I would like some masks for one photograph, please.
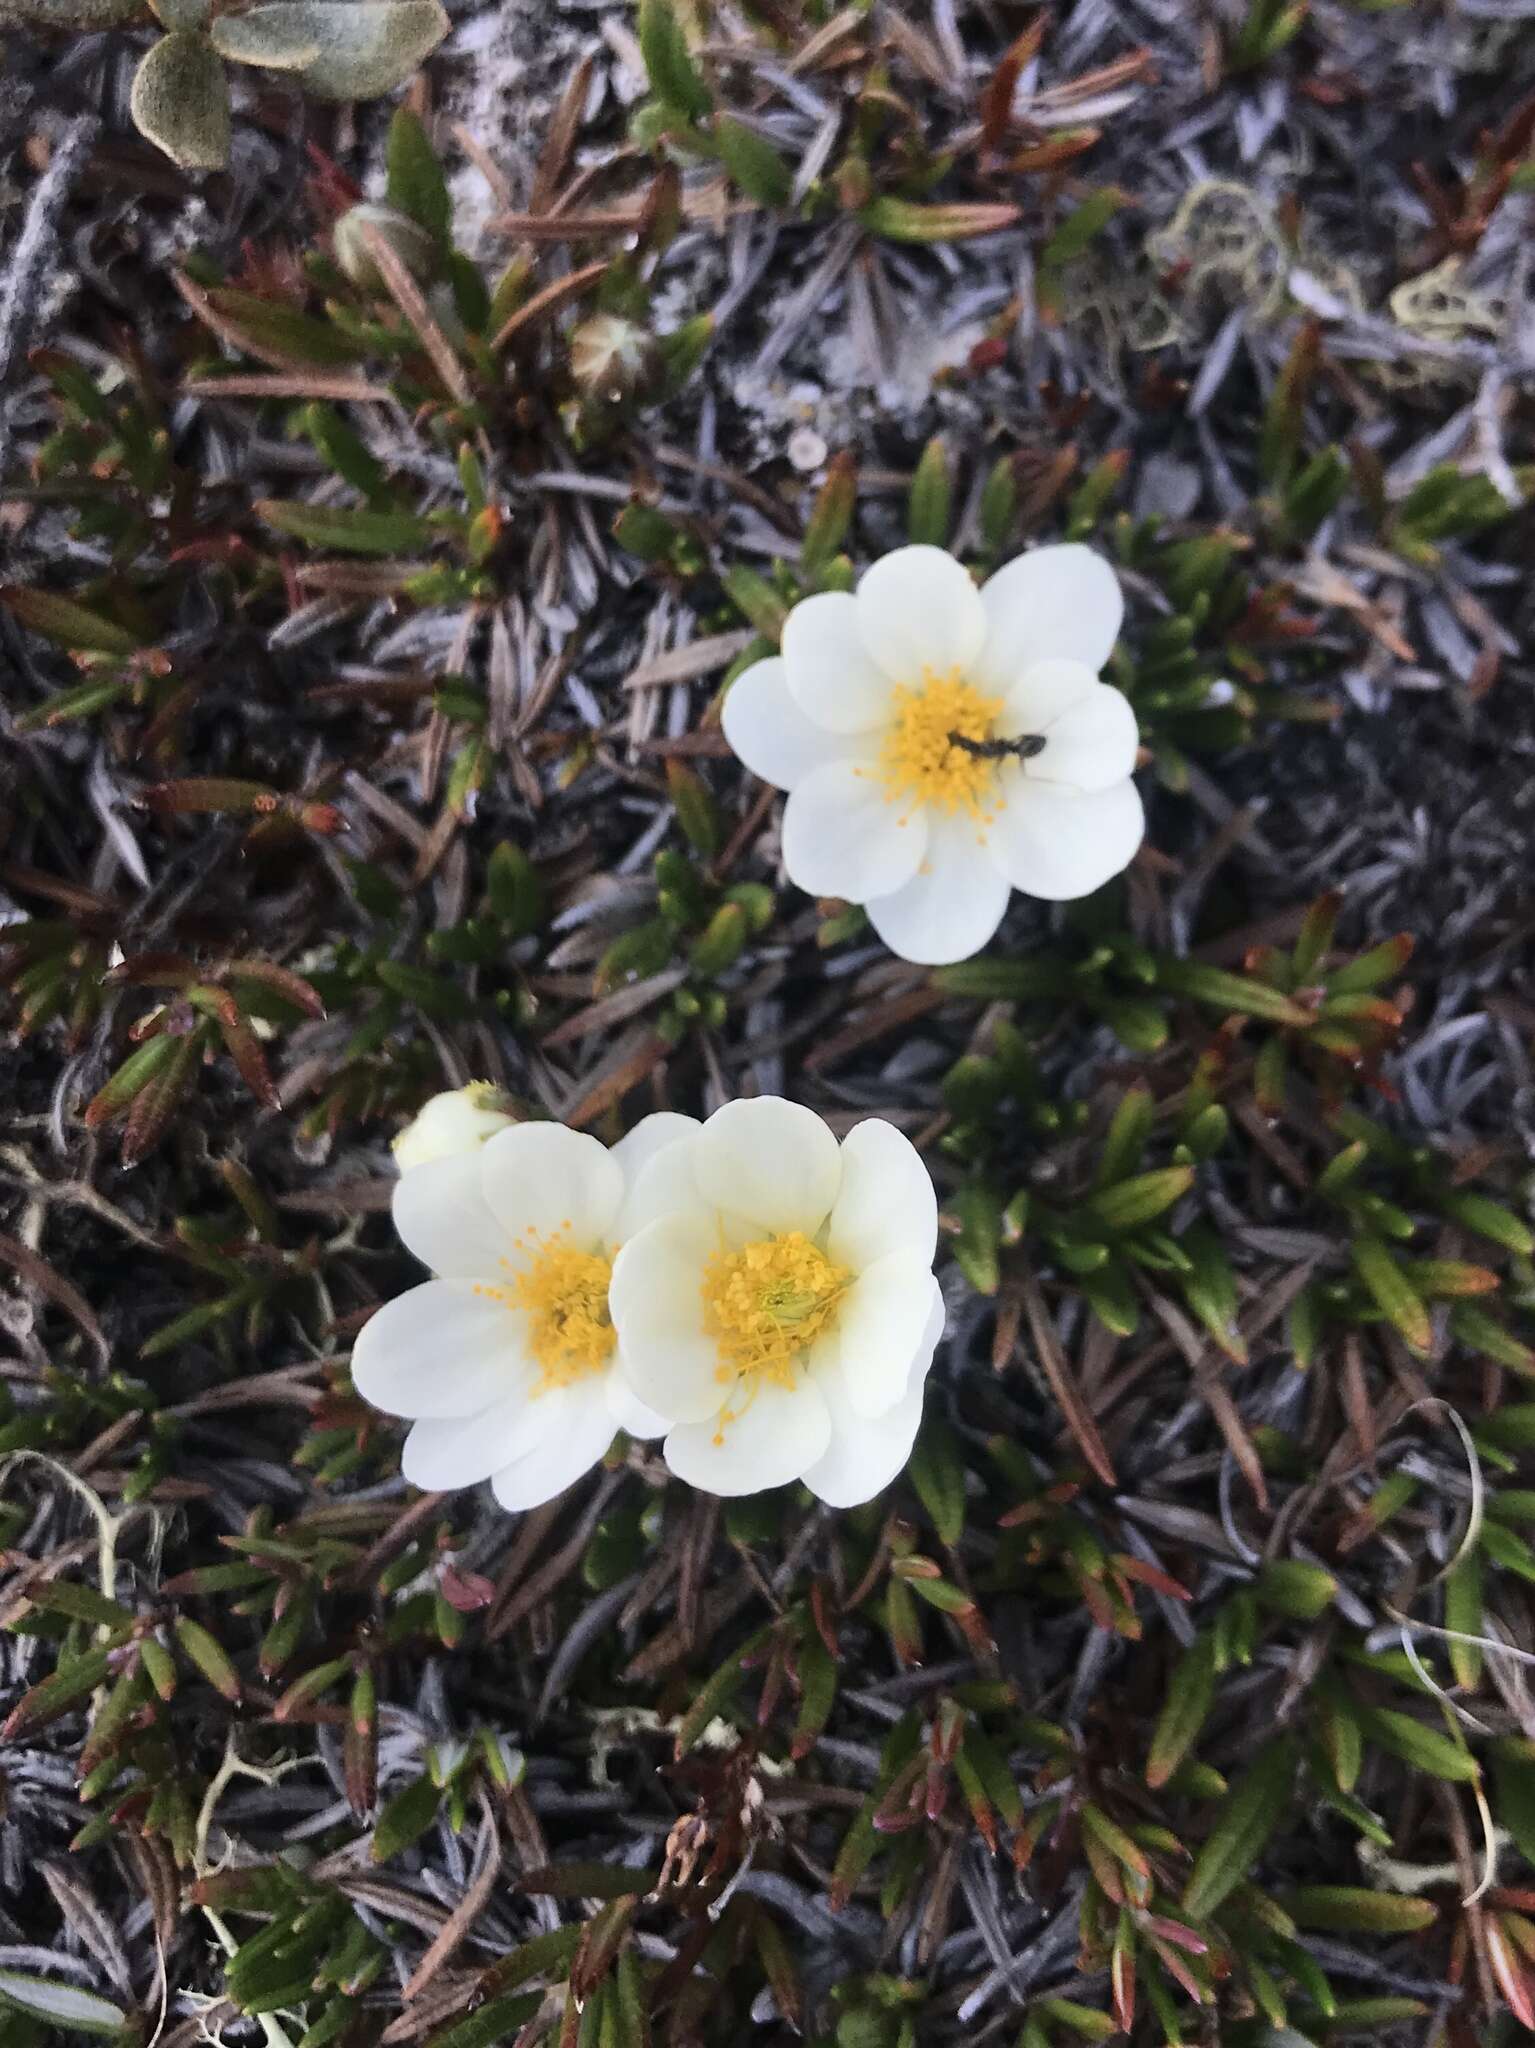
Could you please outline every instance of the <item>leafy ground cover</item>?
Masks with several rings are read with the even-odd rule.
[[[130,133],[124,94],[147,35],[5,32],[10,284],[3,308],[0,875],[6,1010],[0,1502],[0,1998],[7,2043],[78,2030],[161,2044],[816,2041],[1481,2042],[1535,2027],[1531,1168],[1530,225],[1535,56],[1518,8],[1071,6],[585,8],[466,8],[404,105],[344,113],[237,84],[230,174],[196,185]],[[532,1514],[404,1486],[396,1431],[351,1391],[348,1346],[371,1309],[420,1277],[389,1230],[390,1138],[430,1094],[472,1080],[610,1139],[650,1112],[779,1091],[846,1128],[875,1112],[911,1136],[939,1182],[948,1321],[911,1470],[869,1507],[835,1514],[796,1489],[724,1504],[685,1491],[642,1444]],[[1111,671],[1140,720],[1149,839],[1125,878],[1076,906],[1014,905],[983,955],[933,972],[894,960],[850,907],[804,898],[780,874],[777,797],[730,757],[717,703],[804,592],[839,587],[903,537],[945,544],[980,573],[1035,542],[1083,538],[1116,563],[1129,609]]]

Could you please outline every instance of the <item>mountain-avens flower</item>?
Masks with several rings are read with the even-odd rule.
[[[359,1394],[386,1413],[412,1419],[402,1457],[403,1476],[424,1489],[454,1488],[490,1478],[498,1501],[510,1510],[536,1506],[560,1493],[608,1451],[617,1428],[639,1437],[660,1435],[667,1422],[634,1396],[617,1369],[617,1338],[608,1298],[613,1258],[632,1224],[626,1213],[639,1172],[697,1127],[691,1119],[661,1113],[645,1119],[611,1150],[589,1136],[546,1123],[515,1123],[485,1140],[409,1164],[395,1187],[392,1216],[401,1241],[437,1276],[385,1304],[365,1325],[353,1346],[352,1375]]]
[[[861,904],[890,950],[916,963],[941,964],[967,958],[992,938],[1014,889],[1050,901],[1086,896],[1128,865],[1144,835],[1143,811],[1131,776],[1138,745],[1136,721],[1124,694],[1097,679],[1119,632],[1124,607],[1118,581],[1106,561],[1083,545],[1034,549],[999,569],[980,589],[954,557],[931,545],[904,546],[872,564],[853,593],[825,592],[801,600],[787,616],[779,655],[756,663],[735,680],[723,707],[725,737],[748,769],[789,792],[781,830],[784,866],[799,888]]]
[[[672,1473],[701,1489],[732,1497],[800,1479],[831,1506],[852,1506],[877,1494],[906,1463],[920,1418],[924,1380],[943,1327],[943,1301],[931,1271],[936,1241],[936,1197],[927,1169],[905,1135],[877,1118],[858,1125],[840,1145],[822,1119],[807,1108],[776,1097],[729,1104],[640,1169],[630,1207],[636,1229],[615,1260],[609,1298],[620,1346],[620,1367],[638,1400],[673,1419],[663,1450]]]
[[[402,1172],[438,1159],[478,1148],[513,1123],[505,1107],[506,1098],[491,1083],[477,1082],[459,1089],[440,1093],[430,1098],[410,1123],[391,1142],[397,1168]]]

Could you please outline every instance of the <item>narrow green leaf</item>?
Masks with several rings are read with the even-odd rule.
[[[1281,1738],[1268,1746],[1223,1802],[1210,1833],[1199,1851],[1183,1900],[1183,1909],[1196,1919],[1203,1919],[1216,1909],[1253,1868],[1290,1800],[1294,1771],[1294,1750],[1289,1738]]]
[[[1145,1775],[1147,1783],[1155,1789],[1167,1784],[1189,1752],[1208,1715],[1214,1696],[1216,1673],[1213,1643],[1209,1635],[1201,1635],[1183,1656],[1169,1679],[1162,1707],[1150,1745]]]
[[[1362,1888],[1318,1885],[1297,1888],[1282,1895],[1283,1906],[1298,1926],[1338,1932],[1362,1932],[1391,1935],[1421,1932],[1438,1918],[1437,1908],[1428,1900]]]
[[[366,507],[317,505],[299,501],[258,500],[254,508],[267,523],[315,546],[351,553],[380,556],[402,555],[425,546],[432,537],[432,527],[418,513],[402,508],[384,510]]]
[[[1382,1240],[1365,1233],[1355,1238],[1350,1248],[1354,1269],[1377,1306],[1415,1351],[1428,1351],[1432,1341],[1432,1326],[1427,1308],[1411,1284],[1406,1273]]]
[[[1398,1710],[1360,1706],[1359,1717],[1368,1740],[1420,1771],[1447,1782],[1470,1783],[1479,1780],[1481,1770],[1475,1758],[1459,1743],[1446,1734]]]
[[[949,539],[952,516],[952,493],[948,453],[941,436],[934,436],[926,445],[913,475],[908,498],[907,517],[908,538],[912,543],[943,547]]]
[[[963,1532],[965,1515],[965,1468],[958,1441],[943,1416],[933,1412],[923,1421],[908,1467],[909,1476],[940,1540],[950,1547],[958,1543]]]
[[[639,0],[638,38],[653,92],[664,103],[694,122],[710,114],[712,103],[709,91],[693,60],[671,0]]]
[[[794,182],[788,165],[771,143],[758,132],[732,116],[722,114],[715,123],[714,132],[724,166],[742,191],[761,205],[778,208],[788,205]]]
[[[122,656],[132,654],[139,643],[133,634],[113,620],[85,606],[47,591],[9,585],[0,588],[0,601],[29,630],[72,651]]]
[[[109,2001],[73,1985],[37,1978],[8,1969],[0,1971],[0,2006],[63,2031],[105,2037],[120,2036],[129,2016]]]
[[[440,245],[446,245],[451,238],[452,210],[450,195],[443,169],[422,122],[409,108],[399,107],[392,116],[387,145],[387,201],[427,230]]]
[[[1194,1168],[1186,1166],[1158,1169],[1132,1177],[1092,1195],[1085,1206],[1108,1229],[1116,1231],[1132,1230],[1151,1221],[1181,1198],[1193,1184]]]

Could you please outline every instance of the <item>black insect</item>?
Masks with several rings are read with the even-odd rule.
[[[948,736],[950,743],[974,757],[989,760],[1000,760],[1010,758],[1025,760],[1036,757],[1046,748],[1047,741],[1044,735],[1023,735],[1010,739],[976,740],[952,730]]]

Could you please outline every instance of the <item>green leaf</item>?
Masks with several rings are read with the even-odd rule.
[[[120,2035],[127,2021],[127,2014],[107,2000],[72,1985],[31,1977],[9,1969],[0,1971],[0,2008],[26,2015],[63,2031],[106,2037]]]
[[[432,539],[432,527],[419,515],[403,508],[389,509],[315,505],[300,501],[258,500],[254,508],[267,523],[314,546],[365,555],[391,556],[409,553],[426,545]]]
[[[410,1846],[422,1836],[435,1820],[443,1794],[428,1774],[424,1775],[389,1800],[380,1813],[375,1826],[371,1848],[372,1861],[382,1863]]]
[[[1155,1118],[1155,1103],[1149,1090],[1138,1087],[1127,1091],[1119,1101],[1101,1147],[1094,1177],[1095,1185],[1101,1190],[1124,1180],[1139,1169]]]
[[[1350,1248],[1353,1267],[1373,1300],[1411,1348],[1420,1352],[1428,1351],[1432,1341],[1432,1326],[1428,1311],[1401,1266],[1382,1240],[1364,1233],[1355,1239]]]
[[[209,1630],[185,1615],[179,1615],[174,1622],[174,1634],[184,1654],[218,1692],[232,1702],[239,1702],[242,1692],[241,1680],[229,1655]]]
[[[59,1668],[26,1693],[13,1709],[0,1730],[0,1737],[8,1741],[16,1740],[45,1726],[85,1698],[108,1678],[110,1670],[108,1651],[100,1649],[82,1654]]]
[[[296,306],[232,287],[213,287],[205,295],[208,307],[218,316],[215,326],[259,359],[332,368],[355,361],[360,351],[356,343],[327,323],[304,314]]]
[[[1468,1783],[1478,1781],[1481,1770],[1475,1758],[1458,1742],[1442,1731],[1428,1726],[1408,1714],[1396,1710],[1361,1706],[1358,1711],[1365,1733],[1372,1742],[1418,1770],[1443,1781]]]
[[[838,1683],[838,1666],[815,1629],[810,1626],[802,1635],[797,1654],[797,1671],[802,1698],[791,1740],[791,1756],[799,1761],[810,1754],[826,1725],[834,1705]]]
[[[1040,253],[1038,267],[1042,296],[1048,301],[1054,301],[1059,295],[1059,275],[1066,265],[1080,256],[1124,203],[1124,194],[1107,186],[1092,193],[1060,222]]]
[[[318,97],[343,100],[375,98],[406,82],[452,26],[440,0],[267,0],[239,15],[219,15],[209,27],[215,49],[234,61],[296,73],[304,87]]]
[[[1183,1911],[1200,1920],[1213,1913],[1252,1869],[1290,1800],[1294,1773],[1294,1750],[1289,1738],[1281,1738],[1267,1747],[1222,1803],[1210,1833],[1199,1852],[1183,1899]]]
[[[957,1189],[948,1206],[961,1227],[954,1241],[955,1256],[971,1286],[984,1295],[994,1295],[1000,1283],[1001,1206],[994,1191],[983,1185],[974,1183]]]
[[[1484,1635],[1482,1570],[1480,1557],[1472,1549],[1450,1572],[1445,1582],[1444,1601],[1444,1620],[1446,1628],[1461,1636]],[[1447,1645],[1447,1653],[1457,1684],[1473,1691],[1482,1676],[1483,1652],[1475,1642],[1450,1641]]]
[[[445,246],[451,238],[452,214],[451,200],[443,169],[421,120],[409,109],[401,106],[393,114],[388,138],[386,195],[390,205],[411,218]]]
[[[1164,960],[1158,963],[1157,978],[1159,985],[1224,1010],[1298,1026],[1309,1026],[1312,1021],[1310,1012],[1290,1000],[1284,993],[1259,981],[1198,962],[1179,960]]]
[[[684,835],[693,849],[702,859],[708,860],[718,851],[722,838],[720,813],[712,795],[700,776],[679,759],[673,757],[666,762],[666,774],[669,794]]]
[[[1500,1823],[1508,1829],[1525,1861],[1535,1865],[1535,1759],[1519,1754],[1512,1744],[1500,1743],[1493,1751],[1492,1766],[1496,1796],[1494,1810]]]
[[[1093,1195],[1084,1206],[1101,1224],[1113,1231],[1132,1230],[1151,1221],[1181,1198],[1193,1184],[1194,1168],[1187,1166],[1158,1169],[1134,1176]]]
[[[907,200],[891,195],[880,195],[859,210],[858,219],[871,232],[899,242],[921,244],[949,242],[987,235],[1014,225],[1021,217],[1021,209],[1009,203],[928,203]]]
[[[735,182],[748,197],[765,206],[782,207],[788,205],[792,193],[793,181],[788,165],[771,143],[756,131],[732,116],[722,115],[715,121],[714,132],[722,161]]]
[[[182,169],[206,171],[222,169],[228,160],[231,135],[229,87],[222,63],[202,34],[179,30],[166,34],[146,52],[135,72],[130,95],[130,112],[138,130]]]
[[[952,493],[948,455],[942,436],[933,436],[926,445],[915,469],[908,497],[907,532],[911,543],[944,547],[949,537],[952,518]]]
[[[1298,1926],[1340,1932],[1366,1932],[1387,1935],[1421,1932],[1438,1917],[1437,1908],[1428,1900],[1361,1888],[1341,1886],[1306,1886],[1284,1893],[1281,1903]]]
[[[751,625],[776,647],[779,642],[789,607],[783,596],[760,574],[737,564],[725,569],[721,580],[729,596]]]
[[[1338,1590],[1337,1579],[1323,1567],[1292,1559],[1273,1559],[1263,1566],[1256,1579],[1255,1590],[1260,1601],[1273,1611],[1290,1618],[1307,1622],[1317,1619],[1331,1604]]]
[[[130,1628],[134,1621],[133,1613],[89,1586],[79,1582],[62,1579],[36,1582],[27,1588],[25,1596],[31,1605],[41,1610],[61,1614],[75,1620],[112,1629]]]
[[[691,56],[684,33],[670,0],[639,0],[638,37],[652,89],[661,101],[694,122],[708,115],[713,107],[709,91]]]
[[[1169,1680],[1164,1701],[1150,1745],[1145,1775],[1147,1784],[1158,1789],[1167,1784],[1186,1757],[1208,1715],[1214,1696],[1216,1674],[1213,1641],[1208,1635],[1201,1635],[1184,1655]]]
[[[131,654],[139,644],[135,636],[117,622],[89,608],[49,592],[8,585],[0,588],[0,602],[29,630],[72,651],[123,656]]]
[[[1470,1192],[1452,1191],[1438,1197],[1438,1205],[1442,1212],[1475,1233],[1501,1245],[1517,1255],[1528,1257],[1535,1253],[1535,1234],[1511,1211],[1483,1196]]]
[[[934,1413],[923,1421],[908,1467],[909,1476],[940,1540],[949,1547],[958,1543],[963,1532],[965,1515],[965,1467],[957,1438],[941,1415]]]
[[[495,2044],[511,2040],[543,2005],[544,1993],[534,1992],[511,1993],[489,2000],[469,2015],[427,2036],[426,2048],[495,2048]]]

